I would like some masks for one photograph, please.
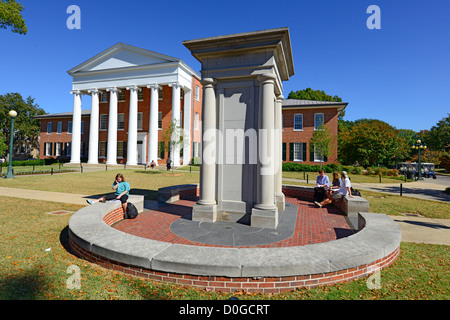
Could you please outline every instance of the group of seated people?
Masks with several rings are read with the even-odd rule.
[[[335,172],[333,174],[333,180],[331,185],[328,177],[323,170],[319,170],[319,175],[316,181],[316,185],[314,189],[314,202],[317,206],[322,207],[332,203],[332,200],[337,200],[342,198],[348,195],[352,198],[351,191],[351,184],[350,180],[346,171],[342,171],[341,173]]]

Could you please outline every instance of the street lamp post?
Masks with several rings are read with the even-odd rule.
[[[9,155],[8,168],[7,175],[6,173],[5,179],[10,179],[14,178],[13,172],[12,170],[13,150],[13,145],[14,125],[14,120],[17,115],[17,112],[13,110],[12,109],[9,113],[9,115],[11,118],[11,123],[10,142]]]
[[[424,180],[422,176],[421,165],[421,149],[426,149],[427,147],[421,143],[421,140],[417,140],[416,144],[412,146],[412,149],[414,149],[418,150],[418,180]]]

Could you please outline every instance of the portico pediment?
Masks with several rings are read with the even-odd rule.
[[[91,73],[109,71],[126,68],[142,67],[147,66],[166,64],[177,63],[181,61],[179,59],[158,53],[122,43],[118,43],[72,69],[67,72],[71,75],[74,75],[87,72],[87,73]]]

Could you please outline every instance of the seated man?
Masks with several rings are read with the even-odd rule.
[[[320,207],[327,205],[332,203],[332,200],[336,200],[341,199],[347,195],[349,195],[349,197],[354,198],[351,194],[351,183],[346,171],[342,171],[341,174],[341,182],[340,187],[338,191],[333,193],[333,194],[323,201],[321,202],[316,202],[315,200],[315,204]]]
[[[326,194],[326,190],[328,189],[329,185],[329,180],[328,176],[324,174],[324,170],[320,169],[322,170],[319,170],[319,175],[316,180],[316,184],[314,190],[314,202],[320,202],[325,198]]]

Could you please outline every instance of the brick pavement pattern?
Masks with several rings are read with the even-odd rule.
[[[354,233],[343,214],[337,208],[330,206],[319,208],[309,201],[302,200],[292,197],[286,197],[286,201],[297,206],[297,216],[296,223],[293,235],[284,240],[262,245],[246,246],[233,246],[239,248],[268,248],[279,247],[300,246],[330,241],[349,236]],[[195,197],[190,199],[180,200],[172,204],[168,204],[154,210],[147,211],[142,213],[134,220],[122,220],[112,226],[114,228],[120,231],[137,236],[149,239],[177,244],[216,247],[232,247],[228,245],[215,245],[196,242],[191,240],[185,239],[177,235],[170,230],[170,225],[177,220],[183,218],[190,220],[192,212],[192,207],[198,199]]]

